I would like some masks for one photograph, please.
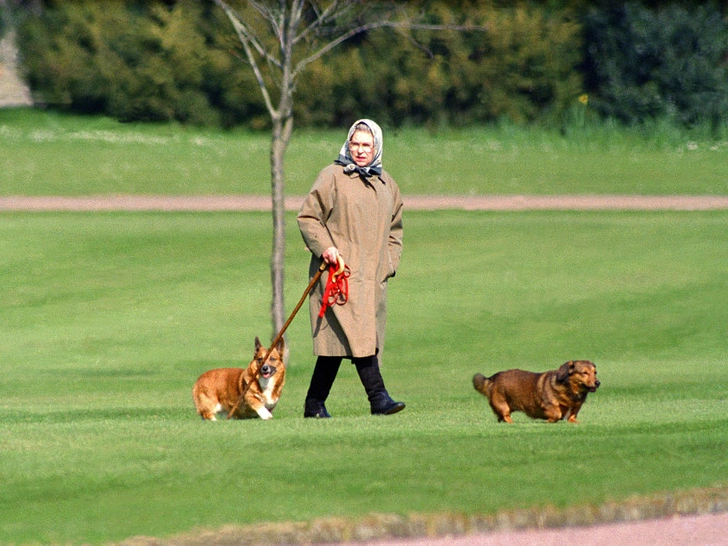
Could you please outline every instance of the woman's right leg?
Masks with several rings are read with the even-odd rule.
[[[343,357],[335,357],[319,356],[317,359],[306,398],[304,413],[304,417],[310,417],[327,418],[332,417],[328,413],[324,404],[329,394],[337,374]]]

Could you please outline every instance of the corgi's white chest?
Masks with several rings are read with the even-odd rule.
[[[261,394],[263,401],[265,405],[268,409],[272,409],[277,403],[273,397],[273,391],[275,386],[275,382],[270,378],[260,378],[259,383],[261,390]]]

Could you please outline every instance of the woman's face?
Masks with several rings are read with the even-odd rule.
[[[349,148],[351,156],[356,165],[362,167],[368,166],[372,161],[375,155],[373,134],[363,131],[356,131],[354,133],[349,141]]]

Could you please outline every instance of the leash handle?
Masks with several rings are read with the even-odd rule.
[[[334,275],[336,277],[340,275],[344,272],[346,266],[345,265],[343,258],[337,252],[337,262],[338,268]]]

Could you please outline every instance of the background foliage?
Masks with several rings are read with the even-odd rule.
[[[175,120],[209,125],[237,122],[239,118],[230,119],[225,116],[245,116],[258,99],[254,92],[245,97],[244,90],[254,89],[252,77],[244,69],[232,70],[236,58],[208,46],[200,27],[203,9],[195,2],[184,2],[171,8],[158,3],[135,7],[125,3],[73,2],[45,9],[42,17],[27,18],[22,26],[21,41],[29,82],[45,103],[83,113],[104,113],[125,121],[137,120],[148,121]]]
[[[602,10],[592,9],[585,19],[587,87],[596,93],[594,104],[602,114],[632,123],[648,118],[668,117],[686,125],[707,122],[714,126],[725,120],[728,109],[728,38],[725,21],[716,7],[709,5],[689,9],[673,4],[658,10],[651,10],[634,1],[614,8]]]
[[[487,32],[415,31],[407,37],[380,29],[354,38],[308,68],[298,86],[296,114],[298,125],[339,126],[365,114],[388,124],[469,125],[506,119],[518,123],[564,124],[570,122],[579,97],[595,106],[594,113],[631,123],[667,116],[678,123],[693,124],[707,121],[715,125],[728,120],[728,27],[718,5],[706,1],[664,5],[633,2],[617,7],[607,1],[590,8],[587,2],[565,1],[512,3],[476,0],[469,2],[424,1],[413,6],[425,13],[427,22],[439,24],[470,23],[487,27]],[[34,3],[44,9],[17,10],[25,69],[37,98],[51,106],[79,112],[105,113],[122,120],[175,120],[200,124],[231,126],[243,123],[258,129],[269,122],[249,67],[240,60],[240,45],[229,24],[211,3],[183,0],[172,2],[104,2],[58,0]]]
[[[577,25],[560,16],[551,15],[541,8],[521,5],[505,9],[482,3],[470,7],[466,21],[448,4],[435,3],[430,7],[428,23],[440,25],[455,25],[467,22],[487,28],[487,32],[418,31],[413,36],[422,49],[383,30],[373,32],[359,41],[349,42],[337,54],[323,60],[309,72],[303,84],[297,112],[299,120],[340,125],[364,112],[387,123],[401,125],[409,123],[452,124],[460,125],[506,118],[516,122],[544,119],[564,111],[581,89],[581,78],[574,68],[579,62],[580,38]],[[322,93],[321,87],[313,82],[331,82],[331,90]],[[317,94],[315,106],[309,105],[306,91]]]

